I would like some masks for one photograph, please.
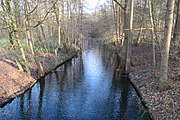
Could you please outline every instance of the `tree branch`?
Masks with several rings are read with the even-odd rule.
[[[115,2],[120,6],[123,11],[125,11],[125,8],[116,0],[112,0]]]
[[[33,10],[28,13],[28,15],[34,12],[38,6],[39,5],[36,5]]]
[[[57,2],[57,0],[47,12],[44,17],[41,21],[37,21],[39,22],[33,27],[35,28],[42,24],[45,20],[48,15],[54,7],[56,4]]]
[[[6,21],[2,18],[0,18],[0,20],[6,23]]]

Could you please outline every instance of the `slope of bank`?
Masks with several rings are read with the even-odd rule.
[[[22,94],[29,89],[35,84],[37,80],[41,78],[42,77],[38,75],[37,65],[36,67],[35,63],[31,64],[30,69],[31,67],[31,75],[28,75],[28,74],[24,72],[20,72],[17,68],[17,65],[13,64],[14,62],[11,60],[2,60],[4,59],[0,60],[0,107],[3,107],[6,103],[10,101],[14,98],[21,94]],[[59,56],[58,60],[58,64],[55,64],[55,60],[54,57],[51,56],[51,58],[47,57],[42,57],[43,59],[45,58],[47,59],[45,63],[44,62],[45,70],[45,74],[43,75],[46,75],[58,67],[59,67],[68,61],[77,56],[77,53],[73,53],[71,54],[61,54],[61,59]],[[49,60],[50,59],[52,60]]]
[[[168,79],[169,84],[169,88],[167,90],[161,91],[158,90],[160,66],[160,51],[157,47],[156,58],[156,68],[155,72],[156,76],[156,80],[153,80],[153,74],[152,76],[153,68],[153,57],[152,46],[147,44],[142,45],[138,47],[139,46],[133,46],[132,49],[132,58],[133,64],[131,76],[131,81],[136,85],[140,92],[145,102],[149,109],[149,111],[152,115],[155,120],[161,120],[159,119],[166,120],[176,120],[180,119],[180,91],[180,85],[179,87],[180,80],[178,76],[180,76],[180,58],[178,55],[176,59],[171,59],[170,57],[169,64],[169,69],[168,73],[169,81]]]
[[[18,95],[21,94],[31,87],[31,86],[35,84],[36,80],[31,77],[31,76],[26,74],[26,73],[18,71],[16,68],[10,65],[3,61],[0,61],[0,107]]]

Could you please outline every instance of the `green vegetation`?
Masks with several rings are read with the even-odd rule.
[[[1,38],[0,41],[0,48],[4,47],[9,46],[9,40],[5,38]]]
[[[47,42],[43,41],[45,42],[37,41],[34,43],[35,47],[35,52],[40,52],[49,53],[47,52],[53,53],[56,48],[58,48],[58,44],[57,41],[49,41]]]

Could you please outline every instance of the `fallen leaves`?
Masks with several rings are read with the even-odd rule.
[[[180,108],[179,81],[175,79],[180,73],[180,59],[175,59],[177,60],[171,59],[169,61],[169,69],[168,73],[169,81],[170,88],[168,90],[159,92],[158,87],[158,83],[160,64],[160,51],[157,51],[156,56],[156,68],[155,72],[156,80],[153,80],[152,74],[153,68],[153,57],[152,46],[146,44],[139,47],[132,47],[132,60],[136,63],[138,63],[136,65],[132,67],[131,81],[138,87],[141,93],[143,98],[150,110],[154,119],[180,119]]]

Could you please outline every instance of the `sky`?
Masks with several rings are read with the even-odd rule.
[[[107,1],[105,0],[85,0],[85,11],[89,12],[93,12],[91,11],[95,10],[96,7],[102,5]]]

